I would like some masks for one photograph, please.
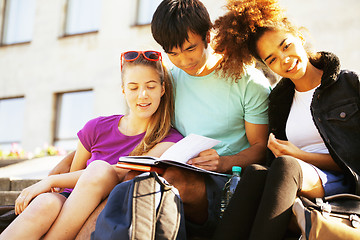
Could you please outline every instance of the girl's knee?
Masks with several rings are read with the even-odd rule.
[[[74,191],[78,191],[80,189],[84,191],[102,195],[104,194],[108,194],[111,190],[119,181],[118,175],[112,166],[108,163],[104,161],[94,161],[86,168],[84,172],[79,179],[74,190]]]
[[[85,170],[81,177],[81,181],[78,182],[84,181],[87,184],[93,184],[97,185],[103,183],[105,183],[116,176],[117,176],[115,171],[112,166],[108,163],[104,161],[100,160],[95,160],[97,161],[92,162]]]
[[[271,165],[271,169],[279,169],[279,171],[282,171],[296,173],[301,172],[301,168],[298,162],[298,160],[292,157],[288,156],[282,156],[284,157],[279,157],[274,159]]]
[[[39,195],[32,201],[28,207],[30,209],[27,211],[32,211],[36,213],[36,216],[47,216],[52,213],[57,214],[59,213],[66,199],[65,197],[57,193],[44,193]]]
[[[299,189],[300,190],[302,186],[303,176],[302,169],[297,159],[289,156],[285,156],[281,157],[275,158],[271,165],[270,170],[272,176],[277,176],[277,177],[285,180],[286,181],[294,181],[297,185]]]
[[[92,171],[96,172],[101,171],[105,171],[110,168],[112,168],[110,164],[108,162],[101,160],[96,160],[92,162],[87,166],[86,171]]]

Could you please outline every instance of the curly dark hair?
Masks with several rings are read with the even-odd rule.
[[[239,79],[243,73],[245,66],[253,63],[258,57],[256,49],[256,40],[266,31],[272,29],[277,29],[280,27],[289,31],[294,32],[295,28],[287,20],[284,15],[285,11],[284,9],[280,7],[277,0],[228,0],[226,7],[228,11],[222,16],[215,21],[214,26],[216,33],[214,37],[214,51],[223,55],[222,61],[220,64],[223,74],[232,78]]]

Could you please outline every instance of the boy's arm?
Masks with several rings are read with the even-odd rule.
[[[251,146],[234,155],[220,157],[219,172],[231,172],[232,166],[239,166],[244,167],[248,166],[252,164],[265,164],[266,158],[266,154],[268,135],[268,124],[253,124],[245,121],[246,134],[250,145]]]
[[[70,168],[73,161],[74,157],[76,151],[73,151],[66,156],[50,171],[48,175],[54,175],[64,173],[66,173],[70,171]]]
[[[218,168],[218,171],[223,172],[231,172],[232,166],[238,166],[245,167],[255,163],[260,164],[264,164],[266,161],[266,154],[268,135],[268,102],[269,104],[268,96],[270,92],[270,86],[267,79],[265,77],[260,71],[248,69],[249,78],[250,78],[246,88],[246,93],[244,96],[244,109],[245,131],[250,147],[247,148],[234,155],[228,156],[221,156]]]

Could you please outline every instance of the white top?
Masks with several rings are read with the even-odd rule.
[[[295,92],[289,116],[287,121],[286,128],[286,133],[288,140],[302,150],[307,152],[316,153],[329,153],[313,121],[310,109],[310,107],[313,95],[316,88],[315,88],[305,92],[300,92],[295,90]]]

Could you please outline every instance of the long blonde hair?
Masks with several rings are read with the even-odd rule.
[[[171,123],[174,113],[174,99],[173,86],[172,79],[163,64],[161,60],[157,61],[151,61],[147,60],[141,55],[135,60],[130,62],[124,61],[123,66],[121,74],[123,80],[124,73],[127,66],[140,65],[149,66],[155,69],[158,73],[160,77],[161,83],[164,86],[165,92],[161,98],[158,108],[155,113],[151,116],[150,121],[147,127],[146,132],[144,137],[141,141],[133,150],[129,155],[141,155],[147,152],[158,143],[162,141],[167,135],[171,127]]]

